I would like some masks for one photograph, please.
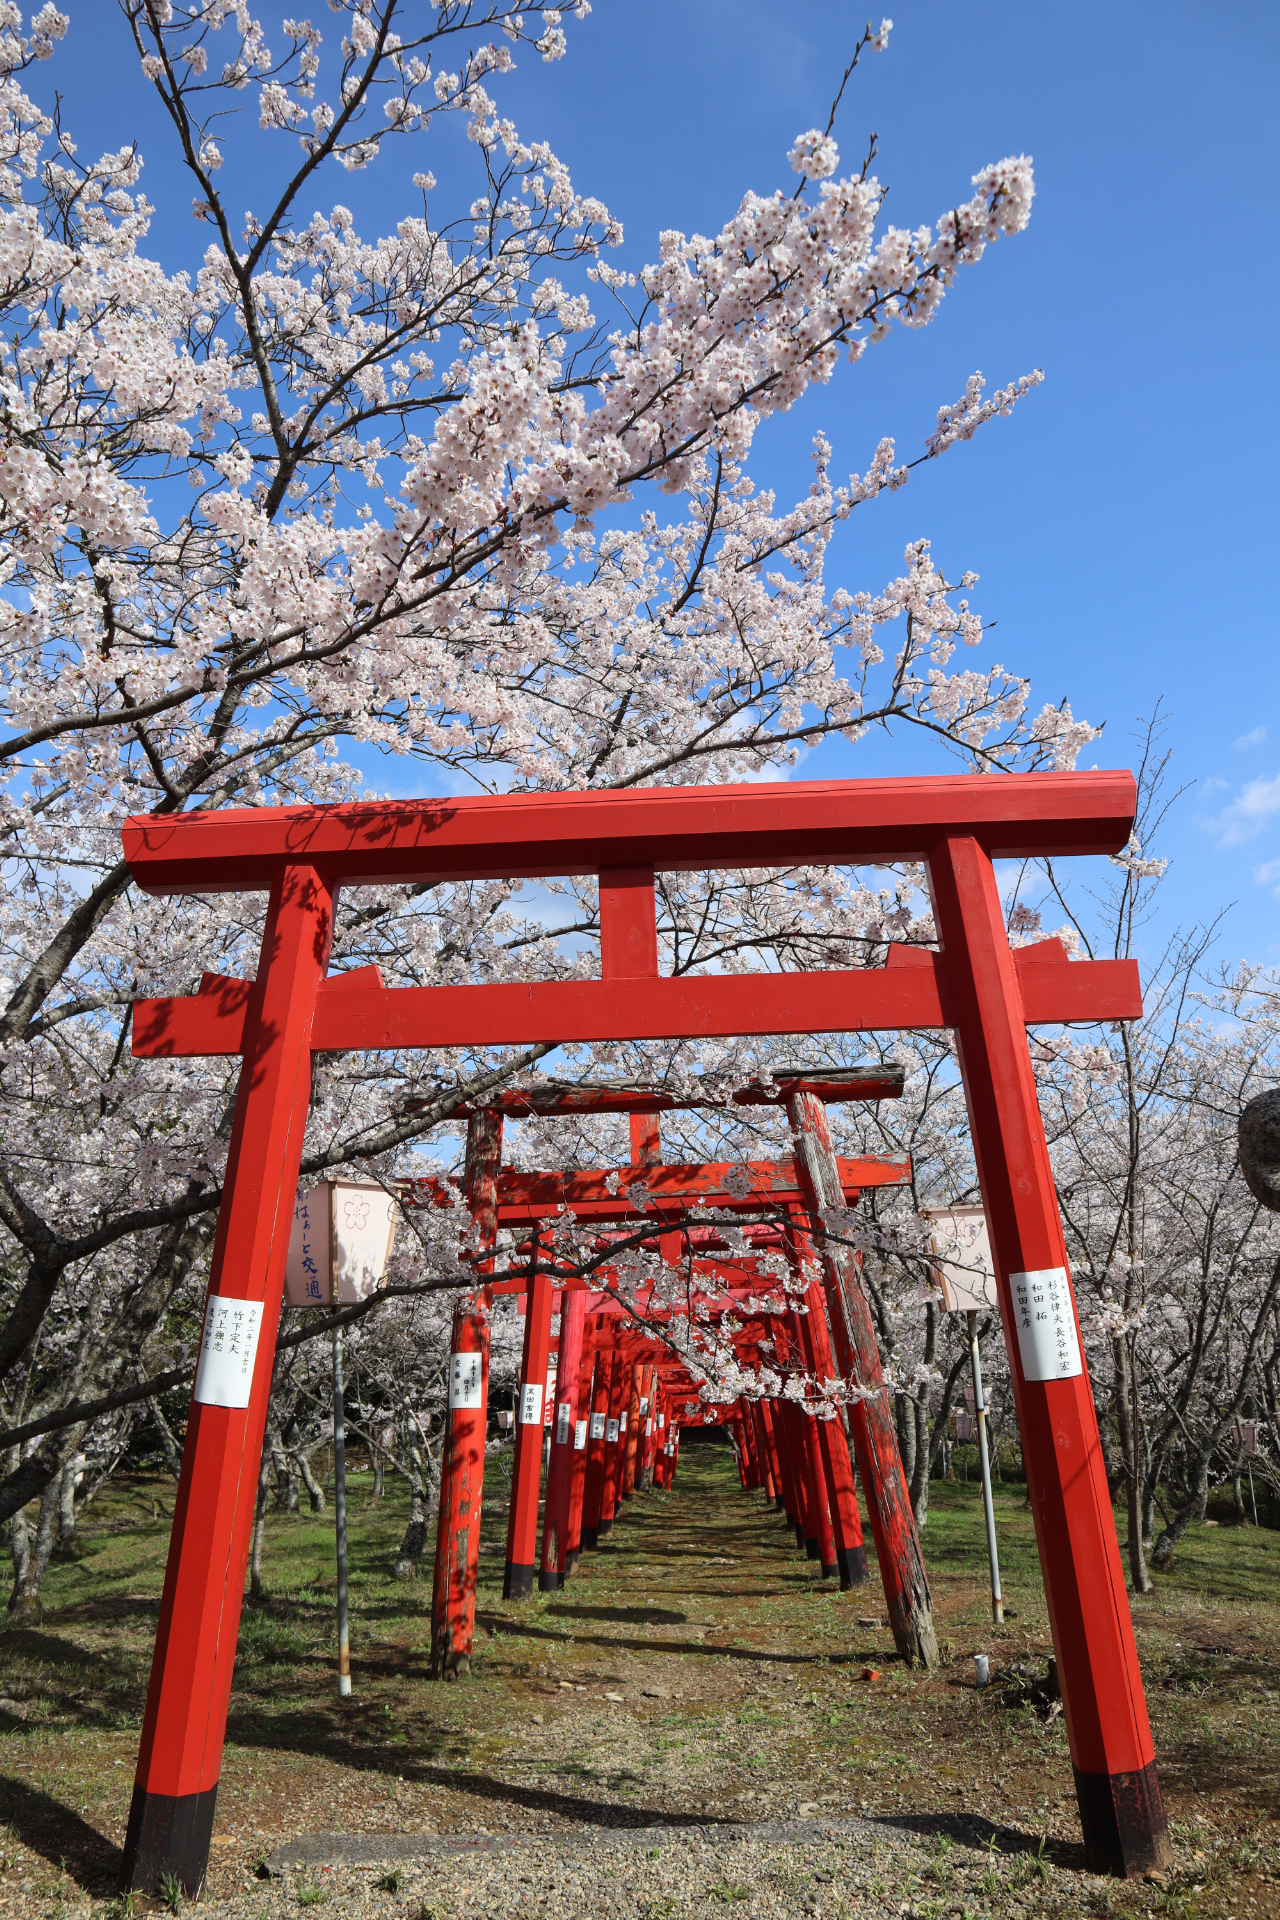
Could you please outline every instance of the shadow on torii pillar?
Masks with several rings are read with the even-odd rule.
[[[126,1844],[125,1884],[154,1891],[167,1873],[196,1893],[206,1872],[294,1200],[308,1108],[311,1052],[949,1028],[956,1038],[997,1282],[1088,1859],[1095,1871],[1133,1875],[1164,1864],[1168,1841],[1128,1604],[1025,1029],[1028,1023],[1136,1019],[1142,1010],[1135,963],[1067,961],[1059,945],[1010,951],[992,860],[1119,852],[1129,841],[1137,793],[1127,772],[777,784],[143,816],[125,822],[123,847],[134,881],[151,894],[267,891],[270,901],[255,982],[208,980],[200,995],[135,1004],[135,1056],[241,1054],[243,1061]],[[907,860],[926,863],[941,950],[892,949],[884,969],[664,978],[657,975],[654,873]],[[375,972],[326,980],[335,901],[340,886],[594,874],[600,877],[602,979],[387,990]],[[815,1162],[808,1167],[818,1210],[842,1203]]]

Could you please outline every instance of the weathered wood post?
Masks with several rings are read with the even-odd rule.
[[[795,1163],[822,1255],[836,1358],[843,1376],[858,1394],[850,1406],[850,1424],[859,1463],[885,1594],[888,1617],[899,1653],[909,1663],[932,1668],[940,1664],[929,1585],[898,1446],[872,1318],[852,1249],[826,1237],[822,1230],[825,1216],[844,1217],[846,1204],[822,1101],[799,1091],[788,1099],[788,1113],[795,1141]]]

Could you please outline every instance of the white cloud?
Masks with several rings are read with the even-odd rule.
[[[1266,725],[1259,725],[1236,739],[1234,743],[1235,750],[1243,751],[1263,743],[1268,735],[1268,729]]]
[[[1255,836],[1280,812],[1280,774],[1271,779],[1259,778],[1247,783],[1238,798],[1222,811],[1218,820],[1220,845],[1238,845]]]
[[[1255,870],[1255,880],[1260,884],[1272,888],[1276,898],[1280,899],[1280,860],[1275,860],[1263,864]]]

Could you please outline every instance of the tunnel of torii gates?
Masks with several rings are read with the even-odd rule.
[[[1028,1024],[1137,1019],[1142,1004],[1136,963],[1068,960],[1058,942],[1011,951],[993,861],[1120,852],[1132,833],[1137,788],[1127,771],[675,788],[138,816],[123,825],[124,851],[134,882],[153,895],[266,892],[268,907],[255,980],[206,977],[198,994],[134,1004],[134,1056],[241,1055],[242,1063],[125,1849],[125,1883],[155,1891],[166,1873],[196,1892],[207,1867],[293,1211],[309,1104],[311,1053],[947,1029],[955,1036],[990,1244],[1088,1860],[1095,1871],[1133,1875],[1165,1863],[1167,1832],[1111,1504],[1026,1033]],[[654,874],[920,861],[927,871],[939,949],[890,947],[884,968],[666,977],[659,975]],[[326,978],[339,888],[598,875],[601,978],[387,989],[373,968]],[[826,1313],[800,1314],[795,1370],[814,1373],[804,1340],[827,1326],[835,1369],[850,1385],[848,1420],[898,1642],[913,1659],[932,1657],[929,1598],[855,1261],[830,1237],[816,1247]],[[856,1577],[855,1506],[842,1494],[834,1421],[815,1421],[822,1478],[805,1434],[761,1408],[756,1455],[792,1494],[796,1519]],[[797,1206],[809,1224],[845,1204],[819,1098],[801,1091],[791,1100]],[[614,1298],[566,1287],[560,1339],[567,1378],[574,1319],[614,1317],[624,1365],[628,1340]],[[562,1575],[573,1524],[554,1447],[547,1504],[555,1537],[536,1558]],[[640,1358],[656,1369],[657,1412],[678,1421],[682,1385],[668,1362]],[[795,1333],[787,1317],[746,1312],[743,1336],[789,1342]],[[739,1310],[719,1254],[706,1297]],[[441,1643],[457,1633],[451,1570],[437,1624]],[[456,1557],[458,1505],[450,1485],[442,1547]],[[527,1328],[551,1312],[547,1291],[528,1294]],[[483,1339],[478,1316],[462,1312],[458,1338]],[[522,1584],[529,1561],[512,1557],[509,1581]],[[797,1217],[786,1224],[793,1245],[809,1230]],[[819,1517],[825,1485],[830,1549]]]

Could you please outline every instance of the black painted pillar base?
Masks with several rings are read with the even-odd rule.
[[[533,1590],[535,1567],[531,1564],[525,1565],[507,1562],[504,1577],[503,1596],[504,1600],[522,1600],[531,1597]]]
[[[580,1548],[571,1550],[566,1553],[566,1561],[564,1571],[564,1580],[568,1579],[576,1569],[580,1558]]]
[[[798,1522],[791,1522],[793,1529],[797,1548],[801,1551],[805,1551],[806,1542],[802,1525]]]
[[[847,1590],[867,1582],[869,1576],[867,1567],[864,1547],[860,1546],[848,1548],[837,1546],[837,1556],[842,1590]]]
[[[840,1570],[836,1562],[828,1563],[823,1562],[821,1566],[821,1577],[824,1579],[835,1579]]]
[[[564,1585],[564,1575],[557,1569],[550,1570],[540,1570],[538,1576],[538,1587],[540,1592],[550,1592],[559,1591]]]
[[[1125,1879],[1168,1867],[1170,1856],[1170,1845],[1155,1761],[1139,1771],[1106,1775],[1074,1771],[1086,1854],[1091,1870]]]
[[[777,1511],[781,1512],[785,1511],[785,1498],[780,1494],[776,1494],[774,1498],[774,1504]]]
[[[594,1527],[584,1527],[582,1531],[582,1548],[589,1550],[594,1550],[598,1549],[599,1529]]]
[[[820,1544],[817,1537],[810,1538],[802,1535],[802,1531],[798,1528],[798,1544],[802,1543],[807,1560],[820,1560]]]
[[[176,1796],[150,1792],[135,1782],[128,1823],[124,1854],[122,1889],[160,1895],[165,1879],[176,1880],[188,1898],[195,1900],[203,1884],[207,1870],[218,1785],[198,1793]]]
[[[610,1518],[606,1520],[602,1519],[598,1531],[598,1536],[603,1537],[612,1532],[614,1524],[614,1519]]]

